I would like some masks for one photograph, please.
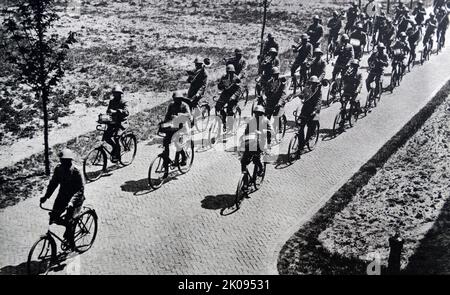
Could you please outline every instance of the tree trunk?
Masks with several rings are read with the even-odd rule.
[[[44,157],[45,169],[45,173],[48,177],[50,174],[50,167],[49,152],[48,131],[48,112],[47,108],[48,98],[48,91],[43,89],[42,94],[42,104],[43,110],[44,130]]]

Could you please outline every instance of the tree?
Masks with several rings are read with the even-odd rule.
[[[42,103],[42,107],[44,126],[44,144],[45,174],[50,175],[49,147],[48,138],[48,112],[47,107],[52,88],[59,82],[64,75],[64,66],[70,45],[76,42],[74,32],[69,32],[68,36],[63,38],[54,32],[53,28],[55,23],[59,18],[55,10],[55,0],[16,0],[13,6],[8,9],[4,23],[6,49],[7,61],[14,65],[16,70],[12,73],[19,83],[27,84],[35,94],[35,98]]]

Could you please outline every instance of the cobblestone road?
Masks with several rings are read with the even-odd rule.
[[[93,248],[80,256],[82,274],[276,274],[276,258],[285,241],[330,198],[332,194],[352,176],[360,167],[420,109],[429,101],[433,94],[450,76],[450,51],[447,47],[439,56],[432,56],[431,61],[407,74],[401,85],[393,94],[387,93],[383,95],[381,103],[373,112],[338,137],[321,140],[314,152],[306,154],[291,166],[281,165],[270,165],[262,189],[243,202],[241,210],[227,216],[222,216],[219,211],[233,196],[239,177],[240,169],[237,155],[232,152],[212,150],[196,153],[194,166],[188,174],[176,177],[157,191],[151,191],[147,186],[147,170],[151,161],[160,151],[160,147],[153,142],[139,142],[137,159],[131,166],[117,170],[95,182],[87,185],[87,203],[95,208],[99,217],[99,232]],[[47,228],[47,214],[39,208],[39,196],[34,196],[14,206],[0,210],[0,273],[21,273],[31,245]],[[323,109],[321,118],[322,138],[331,128],[338,105]],[[288,143],[294,132],[290,127],[280,149],[282,154],[286,153]],[[288,120],[298,102],[294,100],[287,107]],[[249,115],[249,105],[243,113]],[[67,273],[63,268],[59,273]]]

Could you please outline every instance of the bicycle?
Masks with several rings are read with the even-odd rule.
[[[83,171],[85,179],[90,182],[96,181],[106,172],[107,164],[107,154],[109,155],[112,161],[113,156],[111,151],[106,147],[106,144],[103,140],[100,144],[87,153],[83,160]],[[119,142],[120,150],[119,162],[123,167],[130,165],[133,161],[136,155],[137,149],[137,141],[136,137],[132,131],[125,129],[117,139],[118,144]],[[105,132],[107,128],[106,125],[109,123],[106,123],[101,119],[97,122],[103,125],[96,125],[96,130]]]
[[[334,59],[334,54],[336,47],[336,43],[337,43],[335,39],[333,38],[331,38],[330,42],[328,42],[326,54],[326,62],[329,63],[329,62],[333,57]]]
[[[297,130],[293,137],[290,141],[288,148],[288,155],[287,153],[288,161],[291,163],[299,158],[301,152],[300,145],[307,147],[309,151],[313,151],[317,144],[319,137],[320,124],[318,119],[318,115],[315,115],[312,119],[305,116],[300,115],[298,109],[293,112],[293,114],[295,119],[295,123]],[[314,124],[312,133],[308,139],[303,133],[303,137],[305,142],[303,143],[300,142],[301,134],[302,130],[301,130],[300,126],[302,125],[304,120],[313,120]],[[305,125],[307,135],[309,130],[308,124]]]
[[[344,93],[341,102],[341,107],[334,119],[333,126],[333,135],[335,136],[344,129],[346,122],[348,122],[349,126],[352,128],[358,119],[360,114],[360,111],[355,101],[351,99],[353,96],[353,94]]]
[[[246,172],[241,174],[236,190],[235,196],[235,200],[236,210],[239,209],[242,202],[244,198],[247,198],[250,194],[255,192],[259,190],[264,180],[266,174],[266,170],[267,162],[261,159],[262,166],[262,170],[261,172],[257,165],[253,164],[253,172],[251,175],[247,166],[246,168]],[[266,155],[268,154],[263,152],[262,154],[252,156],[251,163],[253,162],[253,157],[257,156],[263,158],[263,154]]]
[[[390,86],[391,92],[392,92],[394,88],[400,86],[400,82],[402,79],[404,74],[403,69],[403,61],[402,50],[400,49],[395,49],[393,52],[392,70],[391,77]]]
[[[376,107],[378,102],[380,101],[383,89],[383,83],[381,77],[378,84],[376,81],[377,79],[370,84],[370,87],[366,101],[366,104],[364,108],[365,114],[366,114],[371,111],[371,109]]]
[[[333,103],[337,101],[338,101],[338,95],[340,99],[342,96],[342,88],[343,84],[342,79],[342,73],[346,71],[348,67],[346,66],[340,70],[337,74],[335,78],[329,85],[328,91],[327,94],[326,105],[329,106]]]
[[[437,50],[436,54],[440,53],[445,46],[445,38],[446,30],[442,30],[444,31],[440,31],[439,35],[438,33],[437,44]]]
[[[421,61],[420,59],[421,65],[423,65],[425,61],[430,59],[432,51],[433,45],[433,43],[432,36],[430,36],[422,51],[421,56]]]
[[[160,188],[167,179],[168,175],[165,178],[165,174],[173,170],[178,169],[181,174],[185,174],[190,171],[193,164],[194,158],[194,142],[189,138],[186,141],[186,137],[189,137],[184,134],[180,136],[179,135],[177,144],[179,144],[181,148],[181,151],[177,151],[175,155],[175,162],[171,159],[169,154],[167,159],[168,163],[168,171],[164,167],[165,158],[163,153],[160,153],[151,163],[149,167],[148,174],[148,182],[151,188],[155,190]],[[166,128],[173,128],[172,123],[161,123],[157,135],[161,137],[167,136],[160,130]],[[186,164],[182,165],[183,163],[179,161],[179,156],[180,158],[182,152],[184,152],[186,156]]]
[[[65,239],[60,237],[50,230],[50,224],[46,233],[39,238],[33,245],[29,252],[27,260],[27,271],[28,275],[47,274],[50,269],[57,263],[57,250],[56,239],[60,242],[61,251],[67,251],[70,247],[69,243]],[[91,248],[95,240],[97,233],[98,221],[98,217],[95,210],[87,206],[83,206],[79,213],[74,216],[71,223],[74,227],[73,231],[74,235],[74,250],[78,253],[83,253]],[[52,212],[54,210],[43,207],[42,202],[39,207],[46,211]],[[65,217],[65,214],[58,218],[62,221]]]

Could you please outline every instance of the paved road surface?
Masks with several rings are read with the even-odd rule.
[[[330,198],[335,191],[341,186],[432,97],[432,93],[442,86],[450,75],[450,49],[446,48],[440,55],[434,56],[423,66],[416,67],[404,79],[401,86],[392,93],[383,94],[381,103],[374,111],[352,128],[335,138],[325,138],[338,109],[337,104],[323,110],[321,118],[322,138],[314,152],[303,155],[301,159],[292,165],[269,165],[265,182],[262,189],[243,202],[241,210],[227,216],[222,216],[219,211],[233,198],[240,171],[238,158],[235,152],[212,150],[195,154],[194,166],[188,174],[176,177],[157,191],[151,191],[147,186],[147,170],[151,160],[160,152],[160,147],[153,142],[140,142],[137,157],[131,166],[113,171],[110,175],[88,185],[86,190],[87,202],[95,208],[99,216],[99,232],[93,248],[84,254],[71,259],[81,259],[81,274],[274,274],[279,251],[287,239]],[[14,206],[0,210],[0,273],[21,273],[31,245],[46,229],[47,214],[38,208],[39,196],[34,196]],[[288,143],[294,132],[290,128],[280,148],[282,153],[286,153]],[[288,119],[293,120],[291,115],[299,101],[293,101],[287,107]],[[244,115],[249,115],[249,105],[244,109]],[[63,269],[56,272],[65,274],[67,270]],[[363,65],[367,65],[366,56]]]

